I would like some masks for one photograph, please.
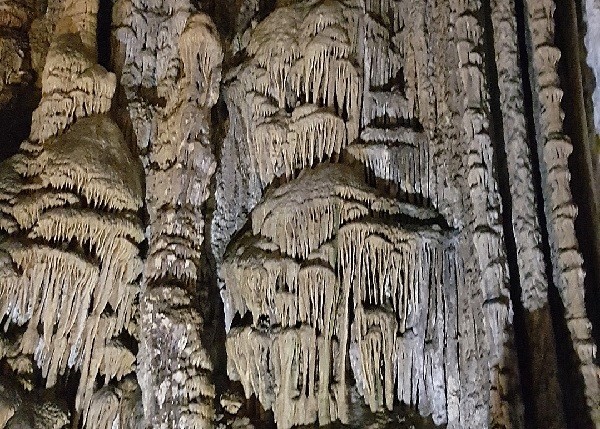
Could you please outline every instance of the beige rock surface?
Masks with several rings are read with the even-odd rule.
[[[600,274],[592,259],[600,250],[581,248],[593,244],[598,222],[579,195],[596,165],[580,136],[594,136],[592,127],[591,108],[566,106],[565,100],[592,106],[592,87],[565,46],[585,47],[592,74],[597,72],[597,4],[582,1],[587,40],[565,41],[567,30],[580,25],[577,16],[556,12],[556,1],[402,0],[115,0],[0,0],[0,134],[5,124],[26,124],[29,135],[24,141],[4,141],[20,149],[0,165],[0,428],[184,428],[433,427],[461,428],[600,427],[600,373],[597,354],[600,305],[595,304]],[[28,118],[15,118],[33,102],[38,105]],[[566,82],[576,68],[582,81]]]

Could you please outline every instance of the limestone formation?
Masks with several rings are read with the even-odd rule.
[[[560,50],[554,46],[554,26],[553,17],[555,6],[551,1],[537,3],[528,2],[527,7],[529,25],[532,30],[530,43],[533,48],[532,68],[535,72],[531,81],[537,98],[533,101],[536,120],[537,145],[540,167],[545,211],[548,224],[548,233],[553,264],[552,274],[565,309],[565,318],[578,362],[580,375],[583,379],[584,395],[594,423],[600,426],[600,369],[596,360],[596,345],[592,337],[591,324],[586,313],[584,282],[583,260],[579,252],[574,222],[578,208],[573,204],[569,180],[571,175],[568,165],[568,157],[572,150],[570,138],[564,134],[562,122],[564,114],[560,103],[562,96],[557,68],[557,64],[560,58]]]
[[[0,37],[0,55],[2,59],[0,66],[0,108],[4,107],[16,94],[18,87],[26,83],[30,77],[25,56],[25,47],[23,42],[26,38],[27,32],[33,18],[33,2],[25,0],[3,0],[0,4],[0,27],[2,34]]]
[[[209,17],[195,11],[188,1],[148,2],[122,0],[115,4],[116,33],[120,47],[124,52],[124,61],[121,65],[121,82],[127,101],[126,109],[146,171],[146,206],[148,213],[146,236],[149,247],[144,269],[140,307],[140,343],[138,379],[142,390],[145,416],[153,427],[204,428],[212,427],[215,391],[211,378],[212,364],[202,342],[202,317],[196,289],[200,276],[204,229],[202,206],[208,196],[210,181],[216,166],[210,143],[210,109],[218,100],[223,55],[217,30]],[[145,98],[136,91],[140,87],[155,92],[158,99]],[[139,63],[140,54],[149,61]]]
[[[595,246],[598,202],[577,198],[583,182],[586,195],[597,196],[597,149],[589,141],[599,130],[598,88],[592,96],[592,76],[600,77],[600,7],[592,0],[487,0],[241,0],[233,2],[206,0],[0,0],[0,133],[5,123],[26,124],[28,138],[11,143],[19,152],[0,163],[0,428],[194,428],[315,427],[337,422],[347,428],[420,427],[475,428],[600,427],[600,370],[597,356],[599,312]],[[590,70],[576,73],[584,64],[569,64],[584,48]],[[587,35],[579,41],[575,28],[584,24]],[[16,119],[34,101],[35,111]]]
[[[81,374],[75,398],[75,412],[83,414],[83,423],[91,406],[97,377],[104,376],[104,384],[133,372],[135,357],[118,339],[123,332],[134,332],[135,303],[139,289],[137,282],[141,269],[138,246],[144,238],[137,212],[142,204],[141,172],[117,125],[106,116],[115,87],[116,77],[94,62],[96,8],[93,4],[71,3],[65,4],[52,37],[42,77],[42,99],[33,116],[31,137],[21,145],[21,153],[5,163],[7,181],[3,185],[3,218],[7,219],[2,245],[3,275],[0,281],[0,308],[8,323],[26,328],[18,338],[17,349],[22,356],[33,359],[48,387],[54,386],[60,377],[75,369]],[[69,422],[64,416],[56,426],[35,420],[54,413],[52,402],[34,412],[34,427],[61,427]],[[19,427],[25,423],[12,420],[25,418],[16,413],[6,427]]]
[[[464,101],[462,125],[453,129],[472,173],[455,184],[470,198],[461,202],[475,218],[447,205],[437,185],[436,165],[444,165],[435,141],[441,127],[435,115],[435,92],[431,86],[435,72],[428,70],[430,54],[423,40],[426,24],[426,7],[409,2],[392,2],[382,24],[378,5],[350,7],[336,1],[316,5],[305,2],[278,10],[257,27],[247,44],[251,59],[236,72],[236,80],[228,85],[227,96],[236,112],[257,112],[242,130],[233,120],[223,156],[238,157],[234,164],[243,165],[259,177],[248,184],[246,208],[255,205],[251,214],[252,232],[260,237],[251,251],[244,244],[232,248],[223,269],[226,326],[238,315],[252,314],[253,327],[231,329],[228,342],[230,376],[241,379],[247,394],[254,392],[266,408],[273,408],[278,425],[286,428],[311,421],[347,420],[344,396],[335,391],[346,384],[344,349],[349,351],[355,382],[373,411],[393,407],[394,399],[417,405],[425,416],[431,414],[435,422],[462,427],[483,425],[490,420],[507,427],[520,418],[508,403],[510,383],[499,380],[514,369],[509,330],[511,314],[503,255],[498,195],[495,191],[485,113],[486,94],[480,55],[468,50],[480,42],[476,19],[458,5],[454,11],[459,39],[453,42],[458,61],[457,77],[463,81],[451,90]],[[263,117],[278,114],[277,125],[302,114],[316,100],[326,108],[332,91],[327,83],[340,51],[352,57],[350,63],[359,64],[349,76],[364,76],[362,84],[335,86],[335,96],[346,104],[334,103],[333,109],[347,125],[348,154],[364,165],[368,175],[324,165],[295,177],[293,164],[284,170],[291,149],[301,161],[308,151],[294,145],[293,125],[284,139],[277,131],[267,134],[273,145],[265,155],[259,152]],[[459,332],[438,331],[429,313],[473,337],[473,325],[457,318],[469,308],[482,324],[475,327],[487,341],[485,356],[472,358],[463,344],[456,359],[444,355],[457,346],[442,339],[458,337]],[[325,30],[345,16],[347,32],[333,40],[347,40],[348,48],[325,51],[307,67],[306,58],[315,50],[304,35],[314,33],[315,15]],[[323,127],[309,160],[318,160],[329,154],[325,149],[339,134],[337,123],[314,118],[311,122]],[[307,300],[302,293],[324,295],[317,300],[333,302],[323,309],[339,330],[332,333],[319,326],[322,314],[302,317]],[[240,194],[226,194],[239,179],[229,176],[230,165],[222,166],[223,187],[217,189],[217,201],[224,200],[222,212],[227,213],[227,204],[240,198]],[[266,64],[261,55],[267,45],[266,34],[277,44],[283,39],[296,48],[269,54],[278,59]],[[269,93],[248,81],[247,73],[277,77],[277,93]],[[387,199],[375,199],[374,189],[356,182],[370,179],[394,191]],[[468,271],[455,248],[472,248],[480,261]],[[266,194],[258,206],[253,202],[276,175],[292,181]],[[439,221],[458,229],[451,243],[433,227]],[[313,357],[284,354],[282,341],[300,351],[317,347]],[[467,393],[470,385],[483,383],[499,397]],[[302,284],[322,284],[329,292],[302,292]],[[395,215],[383,226],[368,220],[378,212],[377,217]],[[405,231],[402,226],[425,221],[427,226]],[[480,298],[458,303],[456,297],[465,294]],[[265,250],[275,254],[267,260],[255,258]],[[474,370],[461,370],[465,359],[471,360]],[[431,351],[424,347],[425,337],[437,345]],[[299,93],[294,82],[311,82],[302,89]],[[482,402],[468,406],[466,397]],[[297,99],[286,100],[283,94],[295,94]],[[217,210],[215,221],[227,219]],[[309,261],[304,275],[301,259]],[[407,201],[394,207],[394,198]],[[277,27],[286,18],[291,25]],[[229,138],[237,142],[229,150]],[[316,277],[321,264],[326,270]],[[446,300],[446,309],[436,306]],[[352,106],[363,106],[357,114]],[[253,96],[258,89],[263,98]],[[216,224],[227,232],[227,225]]]

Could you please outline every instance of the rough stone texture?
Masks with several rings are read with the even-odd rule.
[[[600,375],[593,332],[583,268],[596,269],[580,255],[570,179],[569,156],[574,149],[563,123],[560,54],[555,36],[555,2],[525,0],[524,17],[515,10],[522,2],[494,0],[237,0],[232,2],[180,0],[0,0],[0,112],[18,104],[24,91],[39,102],[31,117],[31,131],[16,154],[0,165],[0,428],[266,428],[272,419],[282,429],[340,422],[348,427],[393,428],[405,421],[400,404],[447,428],[565,427],[574,424],[564,381],[559,376],[572,364],[581,383],[581,421],[600,428]],[[596,73],[598,6],[586,1],[588,63]],[[563,324],[568,328],[567,346],[559,342]]]
[[[109,110],[116,83],[115,76],[96,64],[94,52],[96,48],[95,25],[97,7],[96,3],[66,2],[56,22],[42,74],[41,102],[33,114],[31,136],[22,144],[20,153],[4,163],[3,204],[2,276],[0,282],[0,312],[8,323],[24,327],[13,346],[26,361],[33,359],[48,387],[54,386],[61,377],[76,369],[80,374],[73,408],[84,424],[88,416],[97,414],[107,403],[93,399],[95,390],[134,371],[135,355],[122,341],[122,334],[127,331],[134,333],[134,306],[139,288],[136,282],[142,267],[138,246],[144,237],[137,213],[142,204],[142,180],[140,167],[130,152],[119,128],[106,114]],[[64,427],[70,420],[50,401],[16,411],[5,427]],[[10,366],[17,375],[24,372],[22,365]],[[99,386],[95,379],[105,377]]]
[[[122,0],[115,4],[114,17],[118,27],[115,34],[125,59],[120,67],[120,78],[127,102],[127,113],[146,172],[146,206],[148,213],[147,239],[149,247],[144,269],[140,307],[140,342],[138,379],[142,390],[145,416],[152,427],[211,428],[214,417],[214,386],[211,379],[212,363],[202,343],[202,318],[195,288],[199,278],[204,229],[202,206],[208,196],[208,187],[216,166],[210,143],[210,110],[218,98],[223,55],[217,30],[209,17],[196,11],[188,1],[148,2]],[[140,87],[155,97],[144,97]]]
[[[587,62],[593,72],[596,81],[600,81],[600,45],[596,42],[600,36],[600,4],[595,0],[585,0],[584,7],[585,20],[587,25],[587,32],[585,36],[585,45],[587,49]],[[597,86],[593,94],[594,113],[594,122],[596,133],[600,134],[600,87]]]
[[[532,379],[537,381],[532,385],[535,407],[536,421],[543,422],[549,427],[564,428],[560,390],[558,386],[555,357],[554,338],[548,301],[548,283],[546,277],[541,232],[536,212],[531,209],[537,206],[534,186],[535,182],[528,141],[523,96],[523,85],[519,63],[517,34],[516,30],[517,24],[514,14],[515,1],[492,1],[491,6],[491,17],[494,30],[494,40],[495,62],[497,68],[500,109],[502,113],[502,124],[510,191],[512,202],[512,224],[517,255],[518,279],[522,290],[521,301],[526,311],[526,334],[529,347],[539,352],[532,354]]]
[[[542,2],[527,2],[527,15],[530,31],[530,48],[532,52],[532,84],[534,91],[534,113],[536,121],[537,145],[551,254],[554,282],[559,291],[565,310],[565,317],[585,389],[584,393],[594,426],[600,426],[600,371],[596,359],[596,345],[592,337],[591,324],[586,313],[583,263],[583,259],[578,251],[578,242],[575,232],[574,220],[578,209],[573,203],[569,181],[571,175],[568,164],[568,157],[572,151],[572,145],[569,137],[564,134],[562,123],[564,116],[560,103],[563,93],[560,87],[557,65],[561,54],[559,49],[554,46],[554,24],[553,17],[555,6],[553,2],[547,0]]]
[[[33,2],[25,0],[3,0],[0,4],[0,55],[2,59],[0,66],[0,108],[4,107],[11,98],[15,96],[15,89],[26,82],[29,77],[28,72],[28,66],[26,58],[26,44],[27,32],[34,16],[33,10]]]
[[[222,153],[231,163],[224,164],[220,173],[214,229],[220,232],[239,229],[239,224],[229,221],[232,211],[242,223],[245,210],[252,209],[252,230],[269,240],[252,245],[273,253],[275,271],[252,258],[259,252],[235,245],[223,268],[226,327],[237,313],[252,313],[252,327],[231,329],[228,342],[230,376],[241,378],[247,394],[255,393],[266,408],[273,408],[278,425],[286,428],[318,419],[321,424],[337,417],[345,421],[346,406],[334,390],[345,385],[345,359],[339,350],[349,350],[355,380],[371,409],[392,408],[394,399],[419,406],[420,412],[452,427],[481,427],[491,421],[501,427],[519,426],[519,413],[508,404],[509,395],[518,404],[512,385],[516,376],[510,336],[511,311],[499,213],[500,203],[493,175],[492,150],[487,129],[487,100],[481,55],[475,52],[482,40],[477,20],[466,4],[450,4],[449,16],[455,28],[443,49],[454,49],[439,77],[432,68],[440,50],[428,47],[424,28],[434,25],[441,6],[399,1],[367,4],[365,9],[339,2],[318,3],[302,2],[277,10],[257,26],[247,42],[250,59],[237,70],[225,93],[234,116]],[[320,165],[311,179],[307,171],[296,178],[295,171],[326,158],[330,161],[348,144],[348,153],[365,165],[369,178],[408,204],[404,211],[378,204],[365,206],[373,190],[356,188],[350,178],[360,173],[341,175],[335,166]],[[373,211],[422,218],[414,203],[430,207],[458,232],[452,247],[440,237],[420,249],[421,234],[436,230],[431,224],[421,228],[412,239],[401,227],[415,222],[401,217],[394,229],[381,231],[369,222]],[[322,282],[333,290],[331,316],[339,333],[320,328],[321,312],[303,319],[304,293],[317,294]],[[441,85],[451,79],[456,122],[446,127],[436,111],[436,77]],[[440,170],[449,155],[440,140],[442,132],[453,133],[456,143],[457,169],[470,171],[460,179]],[[303,280],[302,266],[313,267],[313,259],[328,261],[318,280]],[[263,189],[279,175],[292,181],[263,196],[265,201],[256,205]],[[315,356],[284,355],[282,343],[304,350],[317,343]],[[333,360],[330,382],[331,399],[310,385],[317,378],[320,387]],[[265,266],[266,274],[237,271],[247,264]],[[246,302],[245,289],[261,303],[259,312]],[[213,236],[217,257],[221,239],[227,243],[228,237]],[[460,253],[478,255],[478,259],[463,262]],[[235,118],[248,110],[252,116],[241,122]],[[310,261],[297,265],[283,256]],[[238,278],[248,279],[251,283],[241,287]],[[362,127],[358,145],[351,144]],[[469,341],[480,336],[485,344]],[[344,223],[361,220],[353,228]],[[371,234],[383,241],[367,241]],[[281,213],[265,209],[280,206]],[[300,129],[296,118],[306,119]],[[261,343],[260,349],[243,345]],[[443,193],[460,200],[450,202]],[[442,181],[452,180],[453,190]],[[264,87],[262,78],[274,83]],[[319,376],[308,375],[317,367]],[[297,141],[309,143],[309,151]],[[300,204],[301,212],[289,211]]]

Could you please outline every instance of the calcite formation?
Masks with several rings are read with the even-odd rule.
[[[583,260],[579,252],[574,222],[578,210],[573,203],[569,182],[571,174],[568,165],[568,157],[572,150],[570,138],[564,134],[562,122],[564,115],[560,102],[563,93],[560,87],[557,65],[560,58],[560,50],[554,46],[553,40],[555,27],[552,18],[556,6],[551,2],[534,3],[530,2],[527,7],[529,25],[532,29],[530,42],[533,48],[532,68],[534,72],[532,83],[539,97],[533,101],[536,120],[537,146],[544,197],[544,209],[546,214],[551,254],[554,262],[552,273],[555,284],[559,291],[565,310],[565,317],[568,329],[578,361],[580,375],[583,379],[585,397],[594,422],[600,422],[600,370],[596,361],[596,345],[592,337],[592,327],[586,313],[584,281]]]
[[[66,3],[55,25],[42,76],[41,101],[32,118],[32,132],[16,157],[4,163],[3,202],[2,278],[0,285],[0,310],[8,324],[24,327],[15,344],[20,355],[35,362],[47,387],[56,385],[59,378],[74,370],[80,374],[73,405],[85,424],[89,412],[94,414],[106,407],[107,403],[92,400],[95,390],[134,371],[135,355],[123,342],[123,333],[135,334],[134,306],[139,290],[137,281],[142,265],[138,246],[144,239],[142,225],[137,215],[142,203],[142,179],[139,164],[129,149],[118,126],[107,115],[116,82],[116,76],[95,63],[95,20],[97,8],[96,4]],[[50,403],[28,411],[34,413],[32,427],[64,427],[70,420]],[[12,420],[20,419],[18,409],[6,427],[18,427],[24,423]],[[99,387],[96,379],[101,376],[105,378]],[[12,368],[18,375],[24,369]]]
[[[427,5],[393,1],[387,5],[349,6],[339,2],[318,3],[302,2],[274,12],[254,30],[247,44],[251,59],[239,69],[225,92],[234,111],[259,113],[248,122],[232,123],[224,148],[241,168],[259,176],[246,185],[255,250],[236,244],[225,259],[222,272],[227,327],[236,314],[252,313],[252,326],[232,328],[227,342],[230,376],[241,379],[246,392],[255,393],[264,406],[273,409],[277,423],[286,428],[316,420],[323,424],[337,418],[347,421],[344,391],[346,383],[346,356],[348,352],[355,381],[372,411],[393,407],[395,399],[416,406],[437,423],[460,427],[484,425],[491,420],[507,427],[520,419],[509,403],[511,381],[502,379],[514,370],[514,352],[510,347],[511,311],[499,211],[500,203],[493,175],[482,57],[476,50],[481,40],[477,20],[464,3],[452,6],[448,13],[455,18],[456,39],[448,40],[456,55],[445,60],[458,69],[453,88],[435,91],[435,83],[443,85],[448,78],[428,69],[434,51],[426,46]],[[272,145],[267,154],[257,153],[264,117],[279,107],[277,124],[284,124],[309,109],[324,118],[310,121],[323,128],[307,163],[332,158],[326,147],[340,134],[336,122],[327,120],[328,108],[346,123],[347,134],[338,146],[347,146],[348,162],[360,166],[351,173],[334,163],[295,175],[289,151],[296,151],[301,162],[307,151],[294,145],[297,138],[292,124],[282,145],[278,131],[267,134]],[[467,164],[469,175],[449,178],[453,183],[446,187],[443,169],[449,156],[439,137],[442,132],[453,132]],[[348,41],[345,50],[335,44],[314,60],[312,41],[304,35],[312,35],[320,25],[326,35],[338,30],[341,17],[347,30],[333,40]],[[457,123],[445,124],[435,111],[436,94],[449,91],[463,103],[455,106]],[[332,102],[328,83],[341,51],[354,66],[351,73],[334,71],[345,82],[332,91],[341,102]],[[238,197],[227,164],[222,171],[223,186],[217,189],[217,203],[224,199],[223,210]],[[267,45],[265,33],[276,43],[287,39],[294,49],[269,54],[278,60],[266,64],[255,44]],[[276,83],[265,90],[254,77],[257,66]],[[262,191],[276,175],[291,181],[262,196]],[[486,337],[485,351],[475,352],[481,345],[456,338]],[[218,204],[214,227],[227,231],[220,213]],[[303,309],[314,302],[332,303],[321,310]],[[464,263],[460,255],[470,248],[477,258]],[[367,180],[390,196],[379,200]],[[487,394],[471,392],[473,385],[487,385]],[[319,325],[333,319],[334,332]],[[290,24],[280,28],[283,14]],[[458,201],[443,198],[446,191]],[[251,207],[260,195],[265,201]],[[256,258],[267,250],[274,255]],[[316,348],[312,355],[301,352]],[[298,91],[296,81],[305,82]]]
[[[116,34],[124,53],[120,79],[127,101],[126,112],[146,169],[146,206],[148,213],[148,226],[146,232],[148,248],[141,285],[139,375],[145,414],[153,427],[206,428],[211,426],[215,414],[213,404],[215,393],[211,377],[212,363],[202,343],[202,315],[196,287],[199,280],[204,228],[203,204],[208,196],[209,185],[216,166],[210,143],[210,109],[218,100],[223,55],[217,30],[208,16],[195,12],[189,1],[149,2],[123,0],[115,4]],[[156,98],[140,96],[139,87],[156,94]],[[139,63],[140,54],[147,60]]]
[[[28,135],[15,155],[0,162],[0,428],[194,428],[313,427],[338,421],[345,427],[379,427],[406,420],[401,407],[408,407],[428,420],[422,425],[453,428],[600,427],[600,371],[597,358],[598,322],[596,249],[580,249],[580,243],[594,245],[598,201],[591,201],[578,219],[576,176],[593,179],[585,193],[596,197],[597,148],[580,137],[598,133],[598,90],[592,96],[590,80],[564,82],[573,75],[560,47],[574,43],[586,50],[590,76],[599,74],[600,7],[594,2],[514,0],[293,0],[220,2],[209,0],[0,0],[0,115],[35,99]],[[561,41],[580,16],[586,21],[586,40]],[[584,108],[570,109],[563,101],[564,88],[576,89],[568,98]],[[557,6],[583,13],[557,14]],[[572,153],[586,165],[573,165]]]
[[[240,379],[246,391],[254,392],[265,406],[273,408],[278,426],[285,427],[317,421],[324,423],[337,419],[347,420],[346,377],[348,356],[358,388],[373,411],[392,407],[396,396],[407,403],[417,404],[424,413],[434,412],[437,422],[446,421],[443,346],[445,330],[433,320],[448,317],[441,305],[443,296],[454,304],[462,265],[456,254],[454,234],[437,226],[434,212],[378,195],[375,189],[355,182],[356,171],[339,164],[330,166],[322,165],[279,188],[254,210],[252,220],[254,234],[245,236],[230,251],[223,266],[223,275],[227,290],[226,306],[252,315],[252,325],[231,328],[227,344],[231,376]],[[426,336],[439,345],[433,348],[425,346]],[[301,194],[305,201],[301,207],[295,201]],[[401,226],[393,222],[404,217],[408,219]],[[299,224],[303,224],[305,233],[297,233]],[[436,404],[439,394],[444,399]]]

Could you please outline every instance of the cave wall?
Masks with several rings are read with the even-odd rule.
[[[451,428],[600,427],[600,371],[596,354],[600,319],[598,258],[596,97],[598,7],[594,1],[456,0],[239,0],[230,2],[181,0],[0,0],[0,105],[4,160],[0,169],[0,427],[169,428],[309,427],[333,423],[349,427],[391,427],[413,415],[418,426]]]

